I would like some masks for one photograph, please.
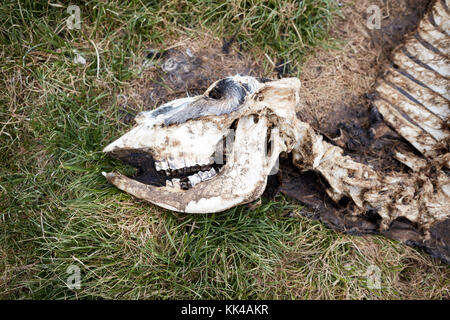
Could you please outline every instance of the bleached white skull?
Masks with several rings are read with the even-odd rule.
[[[180,99],[167,103],[152,111],[140,113],[136,118],[137,125],[129,132],[106,147],[103,151],[140,168],[140,174],[135,180],[113,173],[107,174],[108,180],[119,188],[132,194],[137,197],[171,210],[192,213],[202,213],[223,211],[234,206],[256,200],[264,191],[268,175],[275,170],[278,157],[281,152],[290,152],[296,143],[298,131],[295,113],[299,100],[300,81],[295,78],[288,78],[276,81],[270,81],[244,76],[234,76],[215,82],[203,95]]]

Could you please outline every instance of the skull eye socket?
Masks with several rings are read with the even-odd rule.
[[[232,79],[226,78],[221,80],[212,88],[208,94],[208,97],[217,100],[227,99],[236,100],[242,103],[244,98],[248,91],[245,87],[249,86],[243,84],[241,85]]]
[[[211,98],[217,100],[222,99],[228,89],[234,85],[236,85],[229,79],[222,79],[212,88],[208,95]]]
[[[213,99],[217,100],[221,99],[223,95],[223,91],[221,91],[217,88],[219,87],[217,86],[215,87],[209,92],[208,97],[209,97]]]

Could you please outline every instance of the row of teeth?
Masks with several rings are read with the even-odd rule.
[[[175,178],[171,180],[167,180],[166,182],[166,186],[173,187],[177,187],[182,189],[186,189],[190,187],[194,186],[200,182],[209,180],[216,176],[217,174],[214,168],[212,168],[208,171],[200,171],[197,173],[193,175],[187,177],[187,181],[186,179],[180,180],[182,179]]]
[[[171,176],[186,175],[190,173],[198,172],[202,170],[206,172],[210,169],[211,166],[193,166],[195,167],[190,167],[173,170],[161,170],[159,171],[164,171],[166,176],[171,177]]]
[[[171,171],[182,170],[186,168],[192,167],[196,167],[201,168],[210,165],[214,163],[214,159],[210,157],[210,159],[202,161],[177,160],[171,160],[155,161],[155,167],[157,171],[161,171],[162,170],[167,171]]]

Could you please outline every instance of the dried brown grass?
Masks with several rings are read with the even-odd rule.
[[[369,103],[364,95],[373,91],[375,82],[382,66],[388,62],[389,55],[394,46],[399,43],[405,33],[413,29],[425,6],[427,0],[417,1],[404,0],[386,1],[360,0],[362,1],[342,1],[344,5],[341,17],[337,19],[331,35],[340,42],[340,50],[334,50],[319,48],[304,62],[300,78],[302,82],[302,95],[303,103],[299,111],[304,119],[326,134],[334,135],[339,122],[352,122],[352,118],[368,111]],[[366,26],[367,15],[366,10],[370,5],[378,5],[382,11],[381,30],[369,30]]]

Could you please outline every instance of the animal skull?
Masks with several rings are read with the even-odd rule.
[[[215,82],[203,95],[190,98],[179,99],[165,104],[155,110],[141,113],[136,119],[137,126],[123,136],[106,147],[103,151],[127,162],[138,154],[145,163],[140,166],[141,171],[153,176],[152,183],[146,183],[141,179],[134,180],[115,173],[106,174],[107,180],[119,188],[135,196],[171,210],[190,213],[202,213],[223,211],[234,206],[256,200],[264,191],[268,176],[276,165],[280,152],[291,152],[299,138],[299,122],[295,115],[296,107],[300,101],[299,95],[300,81],[294,78],[266,82],[252,77],[235,76]],[[225,152],[226,161],[222,161],[222,156]]]

